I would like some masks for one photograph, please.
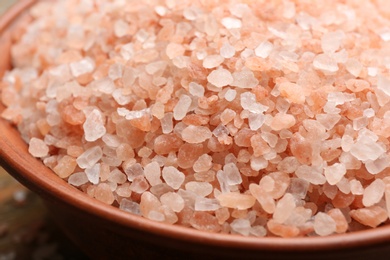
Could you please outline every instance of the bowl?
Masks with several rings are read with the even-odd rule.
[[[339,258],[364,259],[370,256],[381,258],[390,252],[390,225],[373,229],[338,235],[333,235],[325,237],[302,237],[289,239],[285,238],[269,237],[260,238],[204,232],[180,226],[159,223],[137,216],[130,214],[91,198],[58,177],[40,161],[30,155],[27,146],[16,129],[7,121],[0,119],[0,164],[13,176],[24,185],[42,197],[54,219],[69,238],[89,256],[93,259],[128,259],[135,256],[139,259],[170,258],[182,258],[193,259],[201,257],[205,259],[225,258],[290,259],[327,258],[332,257]],[[2,56],[0,63],[0,75],[11,68],[10,49],[14,38],[13,33],[28,22],[24,12],[38,0],[20,0],[0,18],[0,52]],[[0,104],[0,113],[4,110],[4,106]]]

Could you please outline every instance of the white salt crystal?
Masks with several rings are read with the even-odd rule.
[[[184,128],[181,134],[182,134],[182,139],[187,142],[190,143],[201,143],[211,138],[212,134],[212,133],[208,127],[203,126],[199,126],[189,125],[188,127]]]
[[[343,151],[345,152],[349,152],[353,145],[354,145],[354,141],[353,137],[352,137],[349,135],[344,134],[341,140],[341,146]]]
[[[96,88],[99,92],[106,94],[111,94],[116,88],[115,84],[112,79],[108,78],[104,78],[99,80],[98,80],[91,83],[90,85],[92,88]]]
[[[152,209],[146,217],[151,220],[159,222],[161,222],[165,221],[165,215],[163,213],[153,210]]]
[[[227,58],[231,58],[235,55],[235,51],[236,52],[234,47],[233,46],[228,43],[230,42],[225,42],[222,46],[220,50],[220,53],[221,57],[225,58],[229,59]]]
[[[68,183],[74,186],[78,187],[88,182],[89,181],[87,175],[86,176],[85,172],[77,172],[69,176],[68,181]]]
[[[124,211],[131,213],[135,215],[141,215],[140,207],[139,203],[126,199],[122,199],[120,203],[119,208]]]
[[[345,65],[348,72],[354,76],[357,77],[359,76],[363,68],[363,66],[357,59],[353,58],[349,58],[346,63]]]
[[[77,163],[80,168],[84,169],[88,168],[92,168],[101,158],[103,154],[102,150],[99,146],[95,146],[90,148],[80,155],[76,160]]]
[[[370,160],[365,163],[365,166],[368,172],[375,175],[376,174],[380,173],[390,166],[390,159],[388,155],[384,154],[374,161]]]
[[[334,219],[325,213],[321,212],[318,212],[314,218],[314,230],[318,235],[322,236],[326,236],[331,234],[335,232],[336,230],[336,223]]]
[[[185,202],[183,198],[178,194],[174,192],[168,192],[162,195],[161,194],[160,200],[162,204],[167,206],[172,210],[175,212],[179,212],[184,208],[185,204]]]
[[[121,55],[125,60],[129,60],[133,58],[135,52],[134,50],[133,43],[129,43],[124,45],[123,45],[120,50],[120,53]]]
[[[127,109],[122,107],[118,107],[117,110],[118,115],[123,116],[128,120],[137,119],[138,119],[146,115],[150,115],[150,108],[146,108],[144,109],[131,111]]]
[[[360,181],[355,179],[351,179],[353,180],[350,180],[350,183],[351,193],[355,195],[363,195],[364,191],[364,189]]]
[[[195,201],[195,205],[194,207],[195,211],[214,211],[222,207],[217,199],[213,199],[201,197],[197,197]]]
[[[255,48],[255,55],[264,59],[268,57],[272,51],[274,47],[272,43],[268,41],[265,41],[263,42]]]
[[[191,82],[189,85],[189,91],[191,95],[198,97],[203,97],[205,92],[205,90],[203,86],[194,82]]]
[[[116,64],[111,65],[109,69],[108,75],[110,79],[115,80],[121,78],[123,74],[123,65],[119,63],[114,63]]]
[[[206,56],[203,61],[203,67],[209,69],[218,67],[224,60],[224,58],[222,56],[218,55],[208,55],[210,56]]]
[[[183,14],[184,18],[190,21],[192,21],[196,20],[199,14],[200,10],[199,11],[196,7],[192,6],[189,6],[191,7],[188,7],[183,10]]]
[[[137,163],[135,163],[135,164],[127,166],[124,167],[124,171],[127,176],[128,180],[131,182],[133,182],[137,177],[141,177],[144,176],[144,170],[141,164]]]
[[[254,51],[251,49],[247,48],[243,51],[242,51],[240,55],[241,59],[245,60],[250,57],[254,55]]]
[[[316,117],[317,121],[318,121],[324,126],[326,130],[330,130],[340,121],[341,117],[339,114],[317,114]]]
[[[259,83],[255,76],[251,70],[244,70],[240,71],[237,71],[232,74],[234,80],[231,86],[233,86],[241,88],[246,88],[251,89],[257,86]]]
[[[390,28],[388,27],[384,27],[386,28],[382,28],[381,31],[380,29],[378,33],[382,40],[386,42],[389,41],[390,41]]]
[[[378,80],[377,85],[378,89],[382,90],[387,96],[390,96],[390,79],[387,78],[387,77],[380,75],[378,75]]]
[[[378,74],[378,68],[374,67],[367,67],[367,71],[368,75],[372,77],[376,77]]]
[[[332,93],[329,93],[327,98],[328,102],[332,102],[336,105],[340,105],[345,103],[348,102],[354,101],[356,99],[356,95],[352,93],[334,92],[330,92]]]
[[[289,218],[296,206],[296,204],[295,199],[293,195],[289,193],[287,193],[277,202],[273,217],[274,220],[279,223],[283,223]]]
[[[168,65],[166,61],[155,61],[150,63],[145,66],[145,70],[148,74],[153,75],[159,72],[163,72],[167,66]]]
[[[351,146],[350,153],[359,160],[363,161],[367,161],[368,160],[374,161],[380,157],[380,156],[386,152],[382,145],[372,140],[370,137],[364,136],[359,139],[356,143]]]
[[[222,88],[223,87],[231,84],[232,82],[233,84],[233,77],[230,72],[230,71],[227,70],[222,68],[217,68],[219,69],[214,70],[209,74],[207,78],[208,82],[214,85],[214,86]]]
[[[115,21],[114,26],[114,30],[115,36],[119,38],[127,35],[129,30],[129,24],[125,21],[121,19],[119,19]]]
[[[29,143],[29,147],[28,149],[29,153],[35,157],[37,157],[41,158],[47,156],[49,152],[49,148],[47,144],[42,140],[34,137],[30,139]]]
[[[121,142],[120,138],[116,135],[106,133],[102,138],[103,141],[107,146],[111,147],[116,148],[119,146],[120,146]]]
[[[240,101],[242,108],[247,110],[252,113],[259,114],[261,114],[268,110],[268,107],[261,104],[256,101],[256,97],[253,93],[249,92],[245,92],[240,95]]]
[[[366,127],[368,124],[368,118],[363,116],[364,117],[360,117],[353,119],[353,129],[357,131],[361,129]]]
[[[155,7],[154,10],[159,16],[164,16],[166,15],[168,10],[167,9],[166,7],[159,5]]]
[[[228,102],[229,100],[229,102],[234,100],[236,96],[237,92],[236,90],[232,89],[228,89],[225,94],[224,97]]]
[[[338,71],[339,69],[337,62],[329,56],[325,54],[318,54],[313,61],[313,64],[314,68],[322,71],[326,73],[334,73]]]
[[[161,171],[160,166],[158,163],[159,162],[152,162],[144,166],[144,173],[145,177],[148,181],[151,186],[154,186],[162,183],[162,180],[160,179],[161,175]]]
[[[299,166],[295,173],[297,177],[305,180],[315,185],[320,185],[325,183],[326,182],[326,178],[325,177],[322,173],[322,170],[317,169],[316,167],[312,167],[307,165],[302,165],[300,166]]]
[[[242,27],[242,23],[240,19],[235,18],[231,17],[226,17],[221,20],[222,25],[228,29],[240,29]]]
[[[106,132],[105,124],[104,119],[101,112],[97,109],[93,109],[88,115],[86,112],[86,119],[83,125],[84,132],[85,138],[86,141],[91,142],[95,141],[103,136]]]
[[[265,120],[265,116],[262,114],[258,114],[250,113],[248,117],[248,121],[250,129],[255,131],[257,130],[264,124]]]
[[[245,17],[243,16],[247,13],[250,13],[251,11],[250,7],[247,4],[243,3],[235,3],[237,4],[232,4],[228,6],[230,13],[235,16],[240,18]]]
[[[380,201],[384,195],[385,189],[386,187],[384,182],[380,179],[376,179],[368,186],[364,190],[362,202],[365,207],[369,207],[372,206]]]
[[[290,1],[285,1],[287,0],[283,1],[283,7],[284,5],[283,12],[283,17],[289,19],[293,18],[295,16],[296,12],[295,3],[294,3]]]
[[[165,134],[171,133],[173,130],[173,113],[171,112],[168,113],[167,112],[161,120],[160,119],[162,131]]]
[[[363,111],[363,116],[369,118],[374,117],[376,112],[375,111],[375,110],[371,108],[368,108]]]
[[[192,100],[188,95],[181,95],[178,102],[174,108],[173,111],[173,118],[176,120],[180,120],[184,118],[189,110]]]
[[[322,35],[321,40],[321,46],[324,53],[333,53],[337,51],[339,49],[343,39],[344,39],[345,35],[345,34],[343,31],[339,30],[335,31],[328,32]]]
[[[264,169],[268,166],[268,161],[262,157],[252,157],[250,160],[250,166],[252,170],[257,171]]]
[[[228,185],[232,185],[241,184],[242,182],[241,174],[240,174],[239,170],[235,164],[233,163],[229,163],[225,165],[224,164],[223,171],[226,176],[227,183]]]
[[[122,90],[123,89],[117,88],[119,89],[115,89],[112,93],[112,95],[114,99],[119,105],[123,106],[129,104],[133,99],[131,95],[123,95]]]
[[[162,176],[164,180],[168,185],[174,189],[178,190],[184,181],[185,177],[185,175],[184,174],[174,167],[172,166],[167,166],[163,168],[162,172]]]
[[[100,173],[100,165],[99,163],[92,166],[93,167],[87,168],[85,169],[85,173],[90,183],[95,184],[95,185],[99,183]]]
[[[346,173],[346,169],[344,165],[344,164],[337,163],[333,164],[333,165],[325,167],[324,174],[327,180],[327,181],[330,185],[334,185],[338,183]]]
[[[217,179],[219,183],[221,192],[224,193],[230,192],[229,186],[227,182],[227,177],[223,170],[219,170],[216,175]]]
[[[236,233],[240,234],[244,236],[249,236],[251,229],[251,224],[249,220],[245,219],[234,219],[230,225],[233,231]]]
[[[78,77],[84,74],[92,72],[95,68],[95,63],[92,59],[88,57],[76,62],[70,63],[70,66],[71,72],[74,77]]]

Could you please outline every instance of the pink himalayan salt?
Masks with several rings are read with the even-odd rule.
[[[314,221],[314,229],[317,234],[321,236],[326,236],[331,234],[335,232],[336,230],[336,223],[334,219],[330,216],[324,213],[320,212],[315,216]]]
[[[302,87],[294,83],[288,82],[284,82],[279,85],[280,96],[284,97],[289,101],[293,103],[299,104],[303,104],[305,101],[305,96],[304,96]]]
[[[176,190],[179,189],[183,182],[184,182],[185,176],[184,174],[175,168],[171,166],[167,166],[163,168],[162,173],[162,177],[167,184],[171,187]]]
[[[277,222],[271,219],[267,223],[267,227],[270,232],[278,236],[286,238],[294,237],[298,236],[300,232],[298,228],[294,226],[285,225]]]
[[[218,196],[217,199],[220,202],[221,206],[231,208],[243,209],[247,209],[252,207],[256,201],[256,200],[253,196],[244,194],[230,192],[228,193],[223,193]]]
[[[369,207],[379,202],[382,198],[384,194],[385,190],[385,183],[380,179],[376,179],[369,185],[364,189],[362,202],[364,206]]]
[[[332,209],[327,212],[327,213],[334,221],[336,225],[336,228],[334,232],[339,233],[344,233],[347,231],[348,227],[348,223],[344,215],[340,209]]]
[[[94,197],[98,200],[104,203],[111,205],[115,199],[114,195],[110,188],[108,184],[104,183],[101,183],[97,185],[94,193]]]
[[[160,197],[160,200],[162,204],[167,206],[172,210],[175,212],[179,212],[184,208],[185,204],[185,202],[181,196],[176,193],[172,192],[167,192]]]
[[[230,84],[233,83],[233,78],[231,74],[228,70],[220,68],[216,70],[214,70],[208,75],[207,79],[209,82],[217,87],[221,88]]]
[[[352,218],[364,225],[372,227],[376,227],[388,219],[387,211],[381,207],[379,206],[370,206],[370,207],[353,210],[349,211]]]
[[[201,143],[205,141],[210,138],[212,134],[209,128],[201,126],[195,126],[191,125],[182,130],[182,136],[183,140],[189,143]]]
[[[295,117],[292,115],[279,113],[275,115],[271,122],[270,126],[273,130],[278,131],[282,130],[283,129],[287,129],[295,125],[296,121]]]
[[[29,150],[28,148],[29,153],[35,157],[43,157],[47,156],[49,152],[49,148],[46,143],[42,140],[37,138],[31,138],[29,142]]]

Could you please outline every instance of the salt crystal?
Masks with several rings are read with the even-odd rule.
[[[339,68],[336,61],[327,55],[325,54],[320,54],[316,56],[313,62],[313,64],[314,68],[322,71],[326,73],[334,73],[338,71],[339,69]]]
[[[220,208],[222,208],[221,207],[218,200],[216,199],[205,198],[201,197],[197,197],[195,201],[195,204],[194,209],[197,211],[214,211]]]
[[[344,165],[339,163],[335,163],[335,164],[326,167],[324,171],[325,178],[326,178],[328,183],[332,185],[334,185],[338,183],[346,173],[346,169]]]
[[[94,164],[92,167],[88,168],[85,169],[85,173],[90,183],[91,182],[93,184],[97,184],[99,183],[100,173],[100,164]]]
[[[169,58],[169,59],[173,59],[178,56],[182,56],[184,54],[185,50],[184,46],[180,44],[171,42],[173,43],[169,43],[166,48],[166,53]]]
[[[131,213],[135,215],[141,215],[140,207],[139,203],[126,199],[122,199],[120,203],[119,208],[124,211]]]
[[[230,225],[233,231],[244,236],[249,236],[251,229],[251,225],[249,221],[250,220],[242,219],[234,219]]]
[[[233,78],[232,74],[227,70],[222,68],[217,68],[219,69],[214,70],[209,74],[207,78],[208,82],[209,82],[215,86],[218,87],[222,88],[223,87],[232,84],[234,79]]]
[[[249,6],[245,3],[237,3],[230,5],[229,8],[230,13],[235,16],[240,18],[244,17],[244,15],[251,12],[251,10]]]
[[[226,91],[225,96],[224,96],[227,101],[233,101],[235,99],[237,92],[237,91],[233,89],[230,89]]]
[[[184,182],[185,176],[184,174],[174,167],[170,166],[167,166],[163,168],[162,173],[162,177],[167,184],[171,187],[176,190],[180,188],[183,182]]]
[[[92,72],[95,68],[95,64],[93,60],[90,58],[86,58],[79,61],[71,63],[70,66],[71,72],[74,77],[78,77],[87,73],[88,73]]]
[[[209,69],[218,67],[224,60],[224,58],[222,56],[218,55],[209,55],[208,57],[207,55],[203,61],[203,67]]]
[[[363,198],[362,202],[365,207],[369,207],[377,203],[383,198],[385,190],[385,183],[380,179],[375,179],[370,185],[366,187],[363,194]]]
[[[101,158],[103,154],[102,150],[99,146],[96,146],[92,147],[87,150],[76,159],[77,163],[80,168],[84,169],[93,167]]]
[[[374,205],[370,207],[357,209],[355,210],[351,210],[350,213],[351,217],[362,224],[373,228],[376,227],[388,219],[388,216],[386,210],[379,206]]]
[[[198,97],[203,97],[205,92],[205,90],[203,86],[194,82],[191,82],[189,85],[189,91],[191,95]]]
[[[47,156],[49,152],[49,148],[48,145],[42,140],[34,137],[32,138],[31,138],[29,142],[29,146],[28,150],[31,155],[35,157],[39,157],[41,158]]]
[[[172,132],[173,128],[173,113],[166,113],[162,119],[161,120],[161,125],[162,131],[164,134],[168,134]]]
[[[180,212],[185,206],[185,202],[183,198],[178,194],[174,192],[168,192],[162,195],[161,194],[160,200],[162,204],[167,206],[172,210],[175,212]]]
[[[336,92],[332,92],[328,94],[328,99],[327,97],[328,102],[333,102],[337,105],[339,105],[343,104],[347,102],[350,102],[356,99],[356,98],[355,94],[351,93],[352,94],[348,93]]]
[[[390,28],[388,27],[384,27],[386,28],[381,29],[378,34],[379,34],[379,35],[383,41],[388,42],[386,41],[390,41]]]
[[[191,191],[198,195],[198,196],[205,197],[212,193],[213,189],[213,187],[210,183],[206,182],[202,182],[192,181],[185,184],[185,186],[186,190]]]
[[[369,118],[370,118],[374,117],[376,112],[375,111],[375,110],[371,108],[368,108],[363,111],[363,116]]]
[[[284,97],[289,101],[293,103],[299,104],[303,104],[305,101],[305,96],[303,95],[303,91],[302,87],[294,83],[288,82],[284,82],[279,85],[280,96]]]
[[[162,183],[162,180],[160,179],[161,175],[161,171],[160,166],[157,162],[152,162],[144,166],[144,174],[146,179],[147,179],[151,186],[154,186]]]
[[[123,65],[118,63],[116,63],[110,66],[108,75],[110,79],[115,80],[121,78],[123,74]]]
[[[103,136],[106,132],[105,124],[104,119],[101,112],[97,109],[93,109],[90,113],[86,113],[86,119],[83,125],[83,127],[85,135],[85,139],[90,142],[91,142],[95,141]]]
[[[314,230],[318,235],[322,236],[326,236],[331,234],[335,232],[336,230],[336,224],[333,218],[326,214],[326,213],[318,212],[314,218]]]
[[[367,161],[365,164],[365,166],[368,172],[375,175],[376,174],[380,173],[390,166],[389,156],[387,155],[382,155],[377,159],[373,161]]]
[[[115,200],[115,198],[113,194],[109,185],[105,183],[101,183],[95,188],[94,197],[98,200],[109,205],[111,205]]]
[[[249,195],[231,192],[227,193],[223,193],[218,196],[217,199],[220,203],[221,206],[231,208],[235,208],[241,210],[247,209],[252,207],[255,204],[256,200],[253,196]]]
[[[223,171],[226,176],[227,183],[228,185],[232,185],[241,184],[242,180],[241,175],[237,167],[234,163],[229,163],[225,165],[224,164]]]
[[[372,140],[370,137],[364,136],[351,146],[350,152],[353,156],[362,161],[365,161],[370,160],[374,161],[380,157],[385,151],[385,149],[378,143]]]
[[[250,113],[248,117],[248,121],[250,129],[255,131],[257,130],[264,124],[265,120],[265,116],[262,114],[258,114]]]
[[[378,84],[377,82],[378,89],[382,90],[387,96],[390,96],[390,79],[387,78],[387,77],[380,75],[378,75]]]
[[[164,16],[166,15],[168,10],[167,9],[166,7],[158,5],[158,6],[155,7],[154,10],[159,16]]]
[[[195,144],[196,143],[201,143],[205,141],[211,137],[213,135],[208,127],[201,126],[197,126],[191,125],[182,130],[182,139],[187,142]]]
[[[193,166],[194,171],[197,172],[203,172],[209,170],[212,166],[212,158],[211,156],[207,154],[203,154],[196,160]]]
[[[231,17],[224,17],[226,18],[222,18],[221,22],[223,26],[224,26],[228,29],[238,29],[242,27],[242,23],[240,19],[235,18]]]
[[[195,212],[192,216],[190,220],[190,225],[194,228],[200,230],[211,232],[217,232],[221,230],[221,226],[220,226],[216,217],[206,212]]]
[[[127,35],[129,30],[129,24],[125,21],[121,19],[119,19],[115,21],[114,26],[114,32],[116,37],[120,37],[119,38]]]
[[[250,112],[258,114],[264,113],[268,108],[267,106],[263,105],[260,103],[256,102],[256,98],[254,94],[250,92],[245,92],[240,95],[240,101],[242,108],[247,110]]]
[[[310,183],[308,181],[298,178],[292,178],[291,181],[289,188],[288,188],[287,192],[292,194],[295,198],[300,199],[305,199],[309,188]]]
[[[350,181],[351,193],[355,195],[363,195],[364,191],[364,189],[360,181],[354,179]]]
[[[220,50],[220,53],[221,57],[228,59],[233,57],[235,55],[235,51],[236,52],[234,47],[227,42],[225,42],[222,46]]]
[[[339,30],[331,32],[329,32],[322,35],[321,42],[321,46],[324,53],[333,53],[337,51],[339,49],[343,39],[345,38],[345,34],[343,31]]]
[[[316,117],[317,120],[324,126],[326,130],[330,130],[340,121],[341,117],[340,115],[336,114],[317,114]]]
[[[248,70],[243,70],[241,71],[237,71],[232,74],[234,81],[229,85],[234,86],[241,88],[246,88],[251,89],[258,85],[259,82],[255,77],[252,71]]]
[[[262,157],[252,157],[250,160],[250,166],[254,171],[258,171],[264,169],[268,166],[268,161]]]
[[[353,75],[353,76],[358,77],[363,69],[363,65],[358,60],[354,58],[349,58],[351,59],[348,59],[345,65],[348,72]]]
[[[287,129],[295,125],[296,121],[295,117],[293,115],[287,114],[277,113],[273,118],[270,124],[271,129],[275,131],[279,131],[283,129]]]
[[[135,164],[127,165],[123,164],[123,169],[128,178],[128,180],[132,182],[135,178],[144,176],[144,170],[141,164],[137,163],[133,163]]]
[[[287,193],[277,202],[276,207],[273,215],[273,219],[277,222],[280,223],[284,223],[289,217],[292,213],[296,206],[295,199],[293,195],[289,193]]]
[[[76,172],[69,176],[68,181],[68,183],[74,186],[78,187],[88,182],[89,181],[85,172]]]
[[[188,111],[191,105],[192,100],[189,96],[185,95],[181,95],[180,98],[173,111],[173,118],[176,120],[180,120],[184,118]]]
[[[274,47],[272,43],[268,41],[265,41],[263,42],[255,48],[255,55],[264,59],[268,57],[272,51]]]
[[[315,168],[316,167],[312,167],[305,165],[301,165],[303,166],[299,166],[295,173],[297,177],[298,177],[307,181],[315,185],[324,184],[326,181],[326,179],[322,172]]]
[[[120,52],[122,57],[126,60],[131,60],[129,59],[133,58],[134,54],[134,50],[133,43],[129,43],[127,44],[126,44],[122,46],[121,47]]]

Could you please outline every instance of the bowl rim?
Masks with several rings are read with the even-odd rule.
[[[154,235],[201,245],[206,245],[221,248],[227,247],[238,250],[269,251],[292,251],[341,250],[390,242],[390,225],[383,226],[371,229],[343,234],[339,234],[322,237],[300,237],[290,238],[268,237],[247,237],[239,235],[212,233],[181,226],[162,223],[153,221],[140,216],[136,216],[96,200],[61,179],[39,160],[31,156],[28,152],[27,147],[15,127],[0,117],[0,156],[0,164],[19,181],[33,191],[42,196],[85,212],[97,218],[102,218],[107,221],[114,222],[126,228],[134,229]],[[4,44],[10,44],[9,28],[13,26],[15,21],[20,17],[22,13],[40,0],[20,0],[8,9],[0,18],[0,36],[1,41],[0,50]],[[5,108],[0,103],[0,113]],[[39,175],[34,172],[39,170]]]

